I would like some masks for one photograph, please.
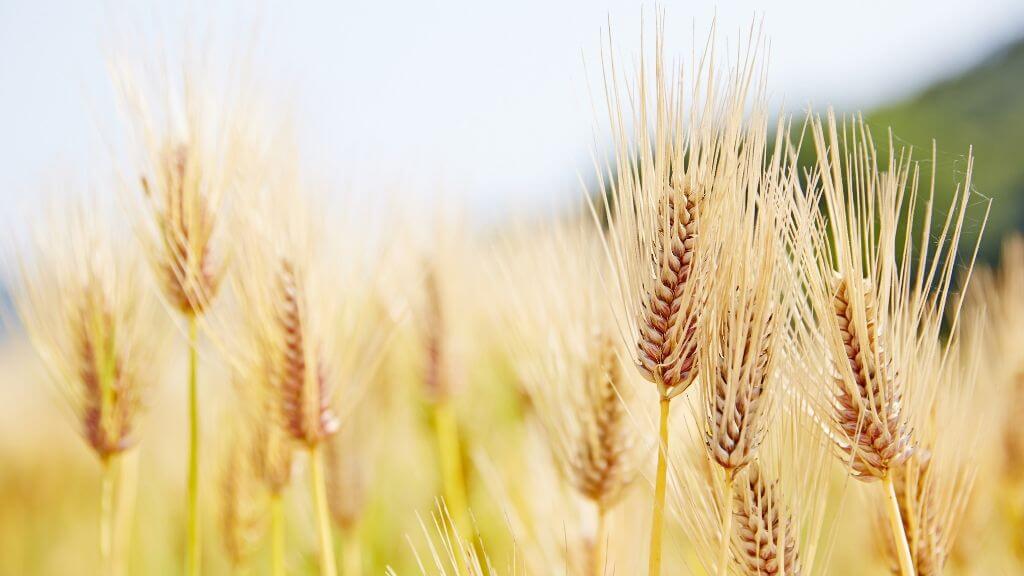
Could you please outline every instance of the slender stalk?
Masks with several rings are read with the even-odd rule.
[[[458,428],[454,410],[450,402],[445,398],[435,403],[435,424],[442,470],[442,477],[445,499],[456,522],[457,526],[460,530],[465,529],[468,512],[461,457],[460,442]]]
[[[659,445],[653,509],[649,558],[649,576],[657,576],[661,574],[662,536],[666,485],[668,439],[669,399],[661,398],[660,403]]]
[[[199,479],[199,424],[197,390],[197,321],[195,315],[188,315],[189,371],[189,428],[190,436],[188,482],[188,515],[187,538],[187,575],[196,576],[200,575],[201,557],[201,549],[199,529],[198,499]]]
[[[895,488],[890,474],[883,479],[883,485],[886,492],[886,506],[890,525],[895,543],[895,547],[899,561],[902,576],[915,576],[914,564],[909,545],[904,529]]]
[[[437,437],[445,504],[453,520],[451,528],[453,541],[460,542],[462,537],[461,532],[468,531],[468,508],[464,483],[458,427],[455,413],[448,397],[442,397],[434,403],[435,432]],[[466,573],[466,564],[462,554],[456,554],[458,574]]]
[[[733,487],[733,474],[732,470],[726,470],[725,487],[724,496],[722,506],[723,521],[722,536],[720,547],[718,570],[719,576],[726,576],[728,573],[729,549],[729,545],[731,538],[732,522],[733,516],[732,509]]]
[[[271,527],[272,549],[272,576],[284,576],[285,572],[284,557],[285,544],[284,521],[284,511],[281,493],[274,493],[271,497]]]
[[[115,528],[113,542],[116,544],[113,549],[114,555],[114,576],[127,573],[127,567],[130,562],[131,548],[131,540],[135,518],[134,514],[138,484],[138,452],[133,450],[122,455],[117,461],[117,471],[115,475],[115,509],[114,520]]]
[[[342,560],[342,576],[359,576],[362,572],[362,567],[361,547],[357,527],[352,527],[341,532]]]
[[[320,542],[321,570],[321,576],[336,576],[337,572],[332,541],[330,522],[326,492],[322,458],[322,452],[318,446],[312,446],[310,450],[310,461],[312,488],[317,517],[318,530]]]
[[[100,548],[102,568],[102,573],[113,576],[115,569],[115,561],[113,551],[113,546],[115,530],[115,505],[116,457],[112,456],[104,460],[102,472],[100,528]]]
[[[605,571],[606,563],[607,535],[607,511],[604,505],[598,503],[597,508],[598,520],[594,543],[592,551],[592,570],[594,576],[603,576]]]

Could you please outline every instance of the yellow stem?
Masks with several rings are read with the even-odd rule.
[[[322,460],[322,452],[318,445],[310,448],[310,460],[312,487],[317,520],[320,544],[321,570],[321,576],[336,576],[337,573],[333,547]]]
[[[342,576],[359,576],[362,572],[361,546],[357,527],[352,527],[342,531],[341,535],[342,555]]]
[[[463,536],[469,532],[469,519],[457,420],[453,406],[447,398],[440,398],[434,404],[435,428],[438,445],[445,504],[452,519],[452,540],[461,543]],[[465,560],[462,555],[457,553],[456,557],[458,573],[462,574],[466,572]]]
[[[189,371],[189,434],[188,507],[187,546],[187,575],[196,576],[200,575],[201,553],[198,501],[199,476],[199,423],[197,389],[197,322],[194,315],[188,316]]]
[[[594,576],[603,576],[605,572],[606,562],[607,534],[607,512],[604,505],[598,503],[597,508],[598,520],[594,543],[592,551],[592,570]]]
[[[464,524],[468,515],[461,456],[459,433],[454,409],[448,400],[440,400],[435,405],[436,430],[441,462],[445,498],[459,530],[466,529]]]
[[[271,524],[272,552],[272,576],[284,576],[285,572],[285,564],[284,560],[285,550],[285,538],[284,511],[281,493],[274,493],[271,498]]]
[[[649,559],[649,576],[659,576],[661,572],[662,537],[666,484],[669,410],[669,399],[661,398],[660,406],[659,445],[652,520]]]
[[[729,552],[729,544],[731,539],[732,519],[733,475],[731,470],[726,470],[725,487],[723,502],[722,504],[723,524],[720,546],[718,573],[721,576],[726,576],[728,572]]]
[[[116,457],[112,456],[103,461],[101,496],[100,545],[102,573],[110,576],[114,574],[115,561],[113,551],[113,545],[115,529],[115,493]]]
[[[886,492],[886,498],[888,517],[894,540],[902,576],[915,576],[913,560],[905,532],[894,485],[891,476],[887,475],[883,480],[883,485]]]
[[[130,559],[131,543],[134,521],[134,511],[136,503],[138,468],[138,452],[134,450],[122,455],[117,462],[117,471],[115,475],[115,513],[114,518],[115,528],[113,540],[115,544],[113,549],[114,557],[114,576],[126,574],[126,568]]]

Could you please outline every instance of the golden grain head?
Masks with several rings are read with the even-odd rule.
[[[804,261],[809,302],[806,311],[814,333],[803,340],[812,346],[801,353],[804,362],[813,362],[822,349],[832,365],[819,367],[820,378],[833,382],[831,387],[818,386],[810,391],[852,473],[863,480],[882,479],[909,457],[915,442],[912,433],[927,415],[934,388],[925,377],[934,358],[944,354],[940,331],[944,318],[951,317],[954,330],[959,323],[960,300],[950,300],[951,287],[970,196],[971,161],[962,190],[955,191],[950,212],[939,230],[932,231],[932,198],[926,200],[922,217],[918,208],[920,166],[890,139],[888,157],[880,156],[867,126],[860,120],[839,126],[831,112],[826,123],[815,117],[810,124],[818,156],[818,174],[826,208],[818,239],[805,248],[811,256]]]
[[[778,483],[763,476],[757,465],[753,463],[738,479],[732,510],[737,528],[733,543],[733,553],[745,574],[752,576],[786,574],[797,576],[802,573],[797,545],[798,535],[791,515],[780,498]]]
[[[18,253],[19,276],[14,291],[15,307],[45,367],[68,402],[81,434],[95,453],[104,461],[134,445],[137,422],[146,400],[147,391],[161,379],[161,325],[158,306],[151,298],[138,254],[110,226],[110,214],[99,205],[73,200],[71,206],[52,210],[46,219],[47,227],[34,230],[34,241]]]
[[[793,269],[786,250],[787,228],[792,219],[787,217],[790,180],[778,169],[766,173],[764,182],[736,191],[730,200],[726,219],[734,224],[723,240],[711,280],[714,286],[701,339],[704,343],[700,357],[706,443],[711,459],[731,475],[752,461],[772,418],[771,410],[776,380],[775,359],[786,342],[793,297],[787,290],[793,283]]]
[[[756,81],[757,50],[749,47],[739,57],[725,83],[714,82],[710,59],[701,59],[694,78],[687,84],[692,93],[684,94],[681,73],[666,69],[659,50],[654,69],[654,84],[649,83],[645,66],[642,61],[632,96],[622,96],[613,59],[606,67],[606,86],[615,156],[606,166],[598,166],[598,181],[601,191],[611,191],[595,209],[598,219],[608,222],[605,238],[606,253],[613,266],[608,288],[609,297],[622,303],[623,316],[619,322],[625,339],[634,350],[633,358],[644,377],[656,385],[663,398],[671,398],[685,391],[696,378],[700,339],[697,334],[711,288],[712,259],[718,248],[722,198],[755,182],[759,172],[748,169],[752,160],[764,160],[763,94],[750,89]],[[745,107],[751,103],[753,112],[748,116]]]
[[[615,331],[613,315],[603,298],[600,246],[597,234],[587,222],[573,219],[544,230],[523,230],[507,242],[498,258],[503,267],[496,275],[496,290],[507,292],[508,303],[503,306],[502,326],[507,333],[513,365],[546,435],[552,453],[567,481],[583,496],[603,507],[611,507],[634,477],[639,463],[636,424],[632,421],[626,401],[634,396],[629,372],[622,370],[623,346]],[[530,278],[529,286],[516,283],[516,278]]]
[[[270,135],[261,132],[264,120],[255,110],[255,90],[234,76],[193,63],[187,64],[181,78],[174,78],[165,70],[157,71],[143,67],[133,67],[124,59],[111,63],[112,76],[129,129],[134,163],[124,178],[125,193],[131,197],[130,205],[140,208],[136,225],[164,297],[172,308],[185,315],[203,315],[218,294],[230,258],[226,219],[242,189],[250,189],[261,176]]]
[[[219,504],[219,532],[224,550],[232,566],[237,569],[245,565],[258,549],[265,529],[266,505],[263,488],[252,461],[249,457],[253,449],[250,443],[258,438],[254,435],[246,432],[236,433],[228,448],[224,452],[220,473],[218,500]]]

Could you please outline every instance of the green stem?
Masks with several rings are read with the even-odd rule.
[[[886,500],[888,517],[894,540],[902,576],[916,576],[911,552],[904,528],[894,485],[891,476],[887,475],[883,480],[883,486],[886,492]]]
[[[196,576],[200,575],[201,557],[201,549],[199,529],[198,499],[199,479],[199,422],[197,388],[197,322],[194,315],[189,315],[188,320],[189,371],[189,435],[188,504],[187,548],[187,575]]]
[[[317,519],[320,544],[321,568],[321,576],[336,576],[337,573],[333,549],[330,522],[326,492],[321,451],[317,445],[310,449],[310,460],[312,487]]]
[[[101,500],[100,545],[102,573],[113,576],[115,563],[113,551],[114,547],[115,521],[115,493],[116,457],[112,456],[104,460],[102,472]]]
[[[469,532],[469,518],[457,421],[453,407],[447,398],[441,398],[434,403],[435,431],[437,438],[445,503],[452,520],[452,540],[461,544],[463,536]],[[462,554],[456,552],[457,569],[459,574],[466,573],[466,564]],[[457,546],[457,550],[462,548]]]
[[[726,470],[725,489],[722,506],[723,522],[723,526],[720,545],[718,572],[719,576],[726,576],[728,572],[729,552],[729,545],[731,538],[732,521],[733,517],[732,509],[733,487],[733,475],[731,470]]]
[[[358,531],[356,527],[352,527],[341,532],[342,557],[343,562],[342,569],[342,576],[359,576],[362,572],[362,568],[361,545],[359,539]]]
[[[284,557],[285,548],[284,517],[284,511],[281,493],[274,493],[271,498],[272,565],[272,576],[284,576],[285,572]]]
[[[660,401],[659,437],[659,445],[654,497],[649,558],[649,576],[659,576],[661,572],[662,540],[666,485],[667,465],[668,435],[669,409],[669,399],[663,397]]]

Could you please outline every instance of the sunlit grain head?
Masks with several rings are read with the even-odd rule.
[[[625,401],[636,396],[633,374],[623,363],[627,356],[616,331],[614,314],[605,297],[602,281],[607,275],[606,261],[601,256],[598,232],[585,221],[570,220],[553,226],[522,230],[507,240],[497,257],[501,264],[497,276],[504,302],[500,307],[514,368],[545,431],[556,462],[567,480],[583,496],[603,507],[611,506],[634,477],[639,460],[636,424]]]
[[[662,46],[663,32],[658,30],[652,78],[648,62],[640,60],[635,78],[625,78],[613,58],[605,64],[605,90],[615,156],[598,169],[598,189],[604,196],[595,204],[595,214],[608,224],[605,249],[614,269],[609,284],[610,297],[620,302],[624,312],[618,324],[636,365],[666,399],[683,392],[696,378],[699,341],[697,332],[710,292],[711,255],[717,250],[721,198],[759,176],[749,168],[763,156],[765,131],[764,99],[755,39],[745,46],[720,77],[712,36],[704,53],[696,55],[688,72],[665,63]]]
[[[183,315],[199,315],[205,312],[220,290],[232,248],[225,217],[261,173],[268,136],[261,115],[255,111],[254,88],[234,69],[229,72],[210,69],[200,57],[181,64],[180,69],[165,62],[135,63],[125,54],[111,60],[109,68],[129,130],[128,167],[122,177],[127,204],[135,209],[136,227],[167,303]]]
[[[946,351],[939,333],[944,319],[949,316],[957,329],[960,299],[952,296],[951,288],[958,262],[967,262],[961,273],[968,277],[974,254],[967,249],[961,261],[961,238],[971,199],[970,185],[972,161],[968,163],[965,181],[954,193],[950,211],[943,221],[932,212],[933,189],[909,150],[897,146],[892,138],[882,153],[862,120],[839,125],[831,113],[825,122],[815,117],[812,126],[826,216],[825,236],[819,239],[809,271],[809,297],[818,326],[819,341],[832,365],[824,374],[820,404],[852,474],[866,480],[883,478],[912,454],[915,443],[912,433],[928,415],[935,388],[928,380],[929,367]],[[808,349],[804,358],[813,358],[816,353]]]
[[[13,293],[16,310],[42,362],[70,407],[78,429],[92,450],[104,461],[132,446],[137,439],[138,420],[147,400],[147,394],[162,378],[161,346],[164,330],[139,255],[119,231],[108,207],[99,202],[72,199],[65,205],[52,207],[32,231],[31,240],[19,249],[16,259],[18,274]]]

